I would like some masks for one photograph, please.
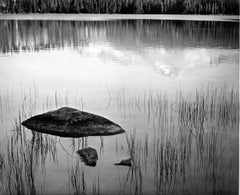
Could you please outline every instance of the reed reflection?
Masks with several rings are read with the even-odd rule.
[[[27,137],[25,130],[21,126],[21,121],[17,121],[20,123],[15,123],[13,130],[13,133],[9,139],[2,141],[1,146],[1,156],[3,156],[2,165],[2,175],[3,179],[0,184],[2,194],[35,194],[37,193],[35,181],[36,180],[36,176],[40,170],[44,173],[45,169],[45,164],[47,159],[57,164],[57,157],[56,142],[57,140],[51,137],[37,133],[33,132],[31,138]]]
[[[227,192],[231,194],[236,192],[236,182],[238,166],[238,160],[234,158],[236,154],[231,148],[235,145],[232,141],[236,135],[239,122],[239,94],[237,89],[217,88],[213,85],[209,85],[205,88],[196,90],[194,94],[187,95],[180,91],[176,94],[175,98],[170,98],[164,93],[160,91],[148,91],[129,94],[123,89],[117,92],[114,99],[116,108],[123,121],[137,120],[137,115],[141,114],[141,121],[150,127],[141,133],[141,123],[130,123],[136,127],[128,130],[125,142],[119,138],[115,140],[116,155],[122,152],[132,159],[133,164],[129,167],[119,167],[113,168],[119,176],[119,193],[134,194],[145,193],[150,184],[153,192],[167,194],[175,194],[180,191],[183,195],[185,191],[214,194]],[[70,191],[77,194],[86,193],[100,193],[101,177],[104,178],[106,173],[100,171],[99,166],[103,167],[102,161],[109,148],[108,142],[104,142],[104,137],[88,138],[61,138],[61,141],[56,137],[25,130],[21,125],[22,118],[26,117],[27,107],[22,104],[21,111],[12,124],[12,135],[1,142],[0,159],[1,164],[0,171],[0,177],[1,193],[29,193],[34,194],[39,192],[39,184],[36,184],[37,176],[50,169],[48,163],[58,164],[58,155],[67,156],[68,160],[66,167],[68,174],[67,180],[71,187]],[[95,176],[91,176],[91,171],[80,162],[80,158],[76,155],[76,151],[89,146],[94,147],[99,151],[100,157],[94,171]],[[61,105],[65,103],[59,97],[57,105],[52,102],[52,106]],[[24,101],[32,110],[32,104],[27,102],[30,94]],[[63,150],[58,153],[57,146],[58,142]],[[37,102],[34,98],[30,98],[32,103]],[[86,179],[91,177],[91,183]],[[113,163],[108,168],[114,167]],[[73,97],[72,102],[77,101]],[[101,172],[96,176],[97,171]],[[127,150],[123,149],[126,145]],[[107,154],[113,159],[112,155]]]
[[[153,177],[155,189],[157,194],[174,194],[178,192],[191,191],[195,191],[199,193],[203,193],[215,194],[228,192],[229,193],[235,193],[236,188],[232,186],[236,185],[232,176],[233,156],[229,158],[228,154],[231,150],[231,144],[232,136],[236,135],[237,125],[239,121],[238,116],[238,111],[239,107],[238,100],[238,92],[234,90],[227,91],[225,88],[219,89],[209,85],[206,89],[197,91],[193,97],[187,97],[180,92],[176,99],[170,101],[168,97],[160,92],[155,93],[153,92],[146,93],[142,96],[130,96],[121,90],[118,94],[119,97],[118,106],[120,114],[123,115],[124,120],[129,119],[137,113],[145,112],[145,121],[155,127],[154,132],[148,131],[149,135],[141,136],[138,129],[134,128],[126,138],[129,156],[133,159],[133,166],[129,168],[135,173],[136,184],[135,189],[142,189],[138,187],[147,185],[146,175],[150,172],[155,174]],[[126,186],[130,183],[126,180]],[[227,182],[226,178],[230,179]],[[118,147],[116,142],[116,149]]]

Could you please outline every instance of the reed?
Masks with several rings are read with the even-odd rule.
[[[117,93],[117,98],[112,100],[117,100],[117,106],[119,110],[120,116],[125,116],[125,121],[136,114],[141,114],[142,119],[150,128],[142,134],[138,132],[138,127],[134,126],[126,135],[127,151],[133,163],[124,179],[124,185],[120,187],[123,192],[132,192],[136,194],[144,194],[146,182],[150,179],[154,186],[156,194],[175,194],[184,187],[192,192],[201,193],[207,187],[214,194],[227,192],[231,194],[235,192],[233,186],[235,175],[233,166],[234,156],[226,157],[231,150],[231,136],[235,135],[239,122],[239,90],[229,89],[225,87],[217,88],[209,84],[206,88],[198,89],[192,94],[186,94],[180,90],[173,98],[168,97],[164,92],[151,90],[140,93],[129,93],[123,89]],[[41,103],[35,87],[22,92],[22,102],[18,105],[20,111],[14,108],[16,116],[12,122],[12,135],[1,144],[0,153],[1,163],[0,172],[6,180],[0,180],[0,194],[18,194],[36,193],[35,178],[40,166],[44,172],[46,160],[58,164],[57,138],[32,131],[30,139],[25,130],[21,125],[21,121],[39,110],[39,104],[44,103],[46,110],[67,104],[73,105],[80,99],[77,95],[72,99],[67,94],[63,95],[57,91],[51,96],[46,96]],[[68,166],[69,180],[73,194],[85,194],[89,192],[93,194],[101,194],[99,173],[90,186],[86,184],[86,175],[78,159],[75,165]],[[80,139],[71,139],[72,153],[79,149],[88,146],[87,138]],[[1,114],[4,114],[9,107],[12,95],[1,95],[2,107]],[[100,152],[104,151],[104,139],[100,136]],[[116,138],[116,153],[121,146]],[[204,179],[199,180],[193,179],[196,175]]]
[[[162,194],[174,193],[180,187],[175,184],[181,179],[184,184],[188,178],[191,178],[191,174],[197,174],[202,173],[201,177],[207,178],[201,183],[193,183],[192,187],[195,191],[202,192],[201,186],[205,186],[212,182],[211,192],[216,193],[222,191],[232,192],[232,187],[233,177],[229,184],[225,179],[231,171],[231,159],[226,159],[225,155],[232,142],[225,139],[231,137],[231,132],[226,131],[226,128],[230,130],[239,123],[239,100],[238,91],[226,89],[225,87],[219,89],[209,85],[204,89],[196,90],[194,95],[186,96],[180,91],[174,101],[170,100],[165,94],[161,93],[145,92],[142,98],[133,100],[131,96],[123,101],[131,102],[129,105],[141,102],[145,115],[145,120],[149,123],[153,125],[157,123],[157,128],[153,135],[151,131],[150,143],[147,141],[149,136],[137,138],[137,128],[133,129],[132,133],[126,136],[129,154],[133,159],[133,170],[137,170],[143,174],[147,174],[147,169],[153,169],[156,192]],[[132,110],[128,113],[141,112],[133,106],[129,106]],[[136,175],[136,179],[141,183],[143,182],[140,175]],[[153,162],[153,167],[149,167],[150,162]],[[125,94],[126,98],[129,95]],[[122,106],[122,113],[124,108]]]
[[[136,133],[136,128],[134,128],[134,130],[129,134],[131,135],[126,134],[126,139],[128,147],[129,154],[132,160],[132,165],[129,170],[128,173],[124,186],[125,189],[129,184],[130,191],[133,190],[134,194],[144,194],[143,192],[144,180],[143,173],[144,167],[146,171],[146,167],[147,157],[146,153],[149,152],[145,150],[148,148],[148,136],[145,137],[145,145],[137,138]]]
[[[3,164],[4,166],[2,174],[5,179],[1,181],[0,186],[4,186],[0,192],[3,194],[36,194],[35,180],[35,176],[41,164],[43,172],[45,168],[45,163],[47,158],[52,159],[56,164],[57,160],[56,140],[51,138],[48,136],[33,132],[30,140],[29,137],[26,133],[24,129],[21,125],[22,117],[21,112],[19,112],[19,116],[14,121],[12,124],[12,128],[13,133],[9,139],[2,141],[1,146],[0,154],[4,154]]]
[[[72,189],[74,194],[79,195],[85,194],[86,188],[85,175],[83,169],[81,168],[79,160],[77,160],[75,164],[75,166],[70,167],[69,170],[69,176]]]

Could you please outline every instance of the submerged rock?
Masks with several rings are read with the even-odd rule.
[[[115,163],[114,165],[128,166],[131,166],[132,164],[132,158],[127,158],[129,159],[124,159],[119,162],[120,163]]]
[[[103,117],[68,107],[63,107],[63,108],[38,115],[32,117],[22,122],[22,125],[34,131],[67,137],[75,137],[96,136],[111,135],[123,133],[125,132],[119,125]]]
[[[86,165],[91,166],[96,166],[96,165],[98,158],[97,152],[94,148],[89,147],[85,148],[84,148],[76,152],[80,155],[81,159]]]

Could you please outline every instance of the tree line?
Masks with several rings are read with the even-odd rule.
[[[239,0],[0,0],[0,13],[108,13],[112,14],[116,13],[123,14],[234,14],[239,15]]]

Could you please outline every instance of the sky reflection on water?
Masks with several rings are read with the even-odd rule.
[[[46,88],[62,90],[72,88],[79,84],[86,89],[99,89],[99,85],[110,87],[128,87],[146,89],[151,86],[165,90],[171,88],[187,87],[192,89],[206,81],[213,81],[222,84],[236,85],[238,80],[239,47],[238,42],[238,23],[211,22],[161,21],[142,20],[138,21],[128,20],[124,21],[106,21],[90,22],[80,21],[76,22],[56,21],[0,21],[2,31],[0,52],[6,57],[1,57],[1,89],[19,85],[24,84],[36,82],[40,88]],[[6,81],[14,82],[8,85]],[[191,88],[190,83],[194,83]]]

